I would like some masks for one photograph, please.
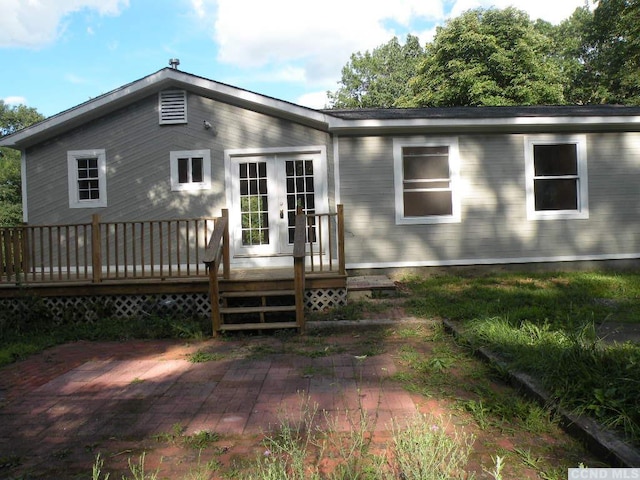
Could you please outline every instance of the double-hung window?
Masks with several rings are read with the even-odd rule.
[[[106,207],[107,203],[106,180],[106,156],[104,148],[97,150],[80,150],[67,152],[68,172],[69,208],[83,208]]]
[[[541,135],[527,137],[525,144],[525,155],[527,206],[527,215],[530,220],[539,220],[569,218],[588,218],[587,148],[585,135]]]
[[[418,224],[459,222],[461,217],[459,191],[459,158],[457,138],[396,138],[394,142],[394,163],[396,224]]]
[[[192,151],[176,151],[170,152],[171,189],[175,191],[188,190],[198,190],[209,189],[211,185],[211,171],[210,150],[194,150]]]

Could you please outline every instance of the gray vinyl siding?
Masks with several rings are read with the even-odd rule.
[[[589,219],[574,219],[533,221],[527,219],[526,207],[524,146],[525,134],[459,135],[462,221],[458,223],[421,225],[396,225],[393,174],[393,137],[345,137],[340,139],[341,200],[345,207],[347,264],[352,266],[399,265],[434,265],[512,262],[602,256],[613,257],[640,253],[638,217],[640,206],[640,133],[591,133],[587,135],[587,155],[590,215]]]
[[[330,139],[328,133],[190,93],[188,97],[188,124],[158,125],[158,98],[155,94],[40,145],[28,149],[26,153],[28,212],[28,222],[32,224],[87,223],[93,213],[97,213],[106,221],[116,221],[217,216],[225,205],[224,149],[286,147],[317,145],[326,145],[328,158],[332,158]],[[70,209],[68,200],[67,151],[88,149],[106,149],[108,207],[104,208]],[[192,192],[173,192],[170,186],[170,151],[210,149],[212,182],[211,189]],[[329,168],[329,189],[333,188],[333,170]],[[213,125],[213,129],[207,130],[202,126],[205,119]]]

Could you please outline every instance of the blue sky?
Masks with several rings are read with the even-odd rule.
[[[325,106],[325,91],[337,89],[341,69],[353,52],[371,50],[397,35],[402,41],[408,33],[419,36],[423,44],[430,40],[437,26],[471,8],[495,6],[501,8],[511,5],[526,11],[533,17],[556,23],[569,16],[584,0],[357,0],[323,0],[319,2],[300,0],[0,0],[0,59],[5,70],[0,77],[0,98],[9,104],[25,104],[48,116],[55,114],[168,66],[169,58],[180,58],[180,70],[302,105],[319,108]]]

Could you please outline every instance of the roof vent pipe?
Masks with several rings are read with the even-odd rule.
[[[180,63],[179,59],[175,58],[171,58],[169,61],[169,64],[171,68],[177,70],[177,68]]]

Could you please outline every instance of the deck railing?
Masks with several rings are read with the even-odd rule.
[[[215,227],[208,242],[203,260],[208,271],[209,279],[209,291],[211,306],[211,316],[214,336],[219,332],[221,320],[220,311],[220,292],[218,278],[218,273],[221,264],[223,267],[223,278],[230,279],[230,261],[229,240],[228,217],[228,210],[223,209],[221,217],[215,219]]]
[[[206,276],[206,270],[202,260],[209,237],[214,228],[214,218],[208,218],[115,222],[101,222],[99,215],[94,215],[90,223],[58,225],[28,225],[0,228],[0,283],[20,283],[69,282],[73,281],[97,283],[108,280],[120,280],[146,278],[166,278]]]
[[[306,244],[306,254],[308,258],[306,269],[307,273],[336,273],[346,275],[345,260],[344,231],[344,218],[343,205],[339,204],[335,213],[311,214],[306,214],[306,233],[303,239]]]

